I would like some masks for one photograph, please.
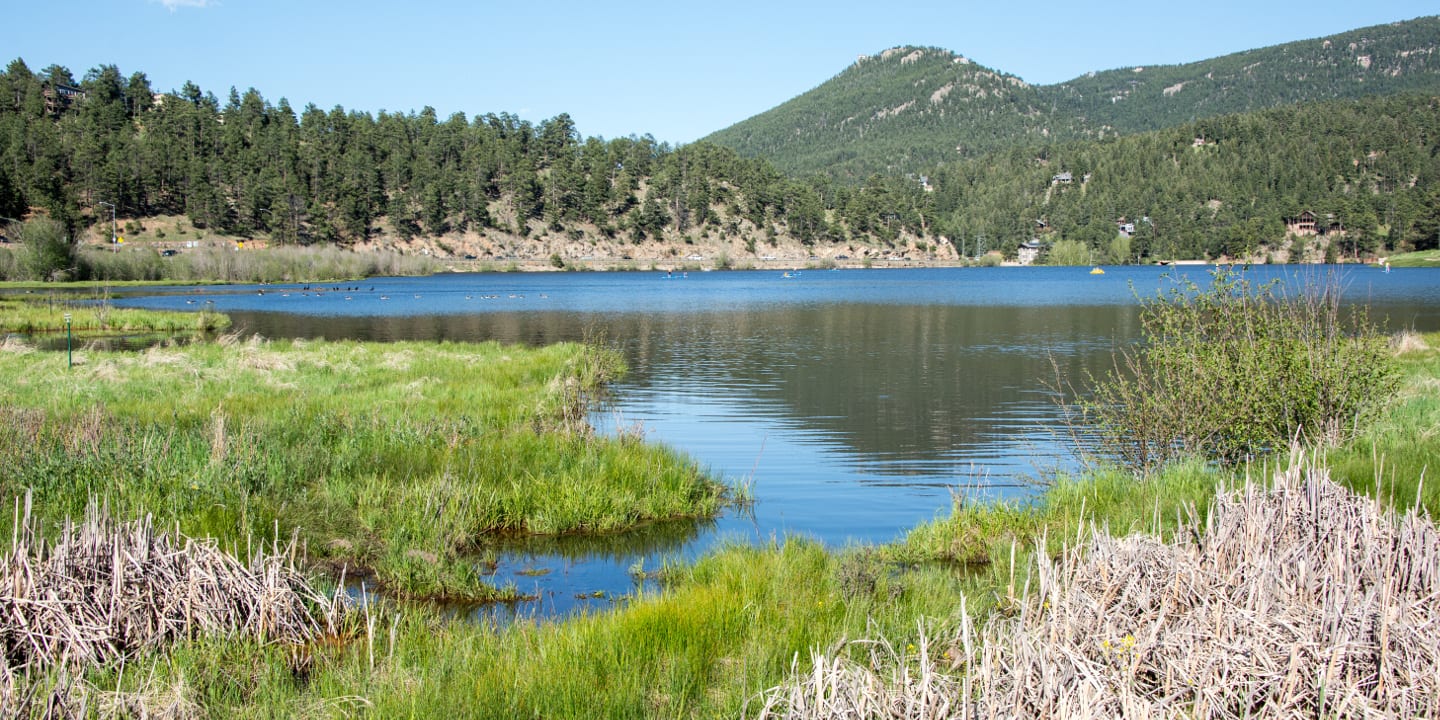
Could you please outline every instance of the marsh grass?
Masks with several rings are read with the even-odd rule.
[[[1377,500],[1353,494],[1330,481],[1324,469],[1299,462],[1269,483],[1246,483],[1241,489],[1217,495],[1204,519],[1197,514],[1168,542],[1144,533],[1117,536],[1091,526],[1055,557],[1039,552],[1033,578],[1000,614],[981,627],[965,612],[951,639],[935,634],[947,666],[911,661],[892,650],[864,665],[826,651],[814,653],[810,669],[795,668],[789,681],[770,690],[760,718],[896,717],[1231,718],[1308,717],[1435,717],[1440,711],[1440,613],[1433,599],[1440,590],[1440,534],[1423,510],[1396,516]],[[918,646],[929,645],[922,627]]]
[[[102,687],[138,688],[143,677],[154,689],[182,683],[209,717],[333,715],[361,709],[375,717],[574,718],[737,717],[758,707],[758,690],[782,682],[794,662],[815,647],[837,647],[837,638],[914,632],[914,617],[944,617],[959,605],[954,577],[936,568],[909,568],[885,577],[873,593],[844,600],[837,582],[837,556],[811,541],[791,540],[761,547],[727,546],[690,566],[669,568],[665,587],[560,623],[519,621],[504,628],[448,620],[426,610],[391,611],[380,607],[356,641],[313,649],[309,674],[300,682],[288,670],[286,654],[244,643],[207,641],[180,647],[146,670],[132,669],[127,677],[93,674],[88,681]]]
[[[125,660],[200,636],[243,638],[258,644],[297,646],[339,633],[348,607],[344,596],[326,594],[313,587],[295,567],[295,544],[259,543],[246,564],[219,550],[212,540],[195,540],[157,528],[149,516],[125,523],[114,521],[104,509],[92,504],[80,522],[65,524],[54,538],[45,537],[31,513],[32,497],[25,498],[0,575],[0,716],[13,717],[40,713],[47,717],[84,717],[88,705],[87,686],[70,682],[70,674],[123,665]]]
[[[441,270],[440,264],[428,257],[408,256],[387,252],[354,252],[332,247],[277,247],[260,250],[237,250],[227,243],[220,247],[185,249],[172,257],[162,257],[155,249],[144,247],[115,252],[86,248],[79,253],[85,277],[106,281],[235,282],[260,283],[315,281],[330,281],[380,276],[429,275]]]
[[[1440,482],[1436,481],[1440,466],[1440,332],[1422,335],[1402,334],[1392,342],[1398,357],[1401,378],[1400,389],[1385,413],[1363,427],[1355,441],[1327,453],[1325,461],[1336,480],[1357,491],[1380,496],[1398,511],[1405,511],[1417,503],[1433,516],[1440,517]]]
[[[49,297],[42,299],[0,298],[0,332],[24,333],[64,332],[66,328],[65,314],[71,315],[71,332],[87,334],[129,332],[184,333],[214,333],[229,327],[230,319],[224,314],[209,311],[193,312],[175,312],[113,307],[102,299],[88,301],[78,298]]]
[[[488,587],[470,553],[485,536],[612,531],[659,519],[713,516],[727,501],[727,490],[671,451],[629,439],[596,437],[583,424],[584,391],[622,371],[617,356],[598,348],[567,344],[537,350],[491,345],[229,341],[152,349],[138,353],[85,352],[71,370],[36,353],[0,353],[0,382],[9,390],[0,411],[0,491],[12,495],[31,489],[51,522],[80,513],[91,496],[100,496],[116,513],[153,513],[195,536],[214,536],[232,545],[247,536],[295,530],[315,561],[373,569],[379,582],[401,595],[483,599],[513,595],[513,589]]]
[[[1072,552],[1107,529],[1110,539],[1140,532],[1147,540],[1108,542],[1195,547],[1195,533],[1211,525],[1211,513],[1186,513],[1185,505],[1208,508],[1218,493],[1239,488],[1246,476],[1195,461],[1170,465],[1142,481],[1117,470],[1061,479],[1032,503],[1022,505],[958,500],[951,516],[917,528],[897,545],[836,551],[794,539],[758,547],[725,547],[692,564],[661,568],[662,589],[643,592],[564,623],[518,621],[505,627],[455,621],[417,607],[375,608],[356,641],[308,647],[298,675],[290,653],[241,641],[201,639],[144,662],[136,660],[128,672],[93,671],[85,681],[121,695],[192,703],[210,717],[333,716],[623,718],[683,717],[818,717],[787,712],[848,697],[877,717],[893,716],[897,708],[976,707],[982,680],[1001,677],[998,667],[1057,659],[1030,624],[1055,607],[1051,593],[1040,593],[1040,576],[1085,560]],[[1116,672],[1112,685],[1139,687],[1146,673],[1125,675],[1118,661],[1149,651],[1148,636],[1133,629],[1143,622],[1118,613],[1098,616],[1115,628],[1057,624],[1056,630],[1071,633],[1086,668]],[[1420,398],[1440,374],[1431,359],[1406,354],[1404,398]],[[1403,401],[1384,414],[1392,432],[1413,433],[1427,415],[1406,410]],[[1232,663],[1207,665],[1233,672],[1216,690],[1260,688],[1251,671]],[[982,638],[1015,638],[985,671]],[[1250,467],[1251,493],[1259,497],[1275,469],[1262,464]],[[1144,572],[1110,570],[1111,579],[1150,583]],[[1275,534],[1256,530],[1241,534],[1262,550]],[[1311,678],[1297,676],[1298,697],[1315,698]],[[1371,458],[1363,438],[1344,449]],[[1350,516],[1328,511],[1309,514],[1311,519]],[[1052,690],[1058,674],[1034,679]],[[1090,696],[1070,695],[1077,713]],[[1081,576],[1094,581],[1105,573],[1088,569]],[[1375,503],[1356,499],[1347,508]],[[1330,535],[1343,545],[1347,533]]]
[[[970,563],[974,582],[948,626],[863,637],[861,657],[820,646],[765,695],[760,718],[876,717],[1142,717],[1437,716],[1440,712],[1440,645],[1433,599],[1440,573],[1440,537],[1431,521],[1440,497],[1424,479],[1440,453],[1440,335],[1396,338],[1401,388],[1397,397],[1349,442],[1335,449],[1319,446],[1286,459],[1279,470],[1263,461],[1231,470],[1192,460],[1168,465],[1141,481],[1121,470],[1096,468],[1079,478],[1062,478],[1031,503],[956,503],[950,516],[918,527],[881,553],[911,561],[929,558]],[[893,649],[906,640],[913,646],[945,649],[913,657]]]
[[[1350,601],[1364,617],[1385,617],[1385,592],[1357,592],[1350,580],[1326,586],[1326,557],[1272,541],[1306,535],[1293,525],[1233,522],[1199,510],[1239,487],[1273,518],[1298,518],[1306,529],[1337,520],[1330,545],[1343,551],[1333,567],[1375,571],[1383,562],[1356,561],[1357,553],[1382,557],[1387,523],[1365,513],[1411,506],[1421,483],[1400,477],[1435,453],[1437,359],[1420,350],[1402,356],[1402,397],[1350,444],[1309,457],[1355,464],[1356,483],[1381,477],[1380,503],[1327,491],[1276,503],[1265,499],[1274,467],[1223,469],[1196,460],[1173,463],[1143,479],[1111,468],[1059,480],[1032,503],[957,501],[951,515],[920,527],[894,546],[832,550],[798,539],[720,549],[690,565],[669,565],[652,574],[662,585],[561,623],[520,620],[506,627],[457,621],[417,606],[371,607],[354,640],[308,644],[300,653],[240,639],[202,638],[132,662],[127,670],[93,669],[82,680],[116,699],[217,717],[295,716],[456,717],[822,717],[808,710],[849,697],[854,718],[988,706],[996,717],[1075,713],[1163,708],[1183,716],[1235,716],[1232,690],[1254,700],[1342,714],[1370,689],[1346,689],[1305,666],[1289,674],[1292,648],[1302,663],[1333,657],[1361,678],[1365,658],[1386,657],[1386,672],[1405,669],[1413,683],[1386,681],[1399,708],[1435,712],[1403,698],[1426,698],[1425,651],[1381,653],[1362,632],[1350,646],[1318,633],[1277,641],[1285,626],[1324,631],[1377,628],[1331,612]],[[452,352],[447,345],[350,346],[231,343],[228,352],[248,360],[212,365],[203,351],[155,350],[142,362],[195,400],[147,400],[141,393],[69,388],[53,403],[32,387],[0,425],[33,431],[54,416],[69,423],[46,428],[65,451],[37,454],[58,467],[127,467],[140,461],[108,462],[107,422],[171,416],[130,440],[150,452],[184,445],[192,464],[156,476],[196,477],[204,491],[143,494],[136,502],[166,498],[172,515],[219,532],[238,526],[267,528],[313,515],[311,547],[326,537],[355,545],[328,555],[343,560],[387,552],[423,570],[452,563],[415,554],[444,534],[426,526],[462,527],[475,520],[445,494],[465,485],[450,452],[402,452],[403,448],[469,447],[485,436],[572,427],[551,409],[575,395],[529,355],[518,356],[539,381],[494,408],[448,383],[449,372],[427,365],[426,354]],[[1270,654],[1226,655],[1224,648],[1187,646],[1184,626],[1172,626],[1163,643],[1138,630],[1171,615],[1166,593],[1183,591],[1190,610],[1213,608],[1226,637]],[[1230,585],[1187,565],[1163,566],[1165,558],[1220,548],[1225,527],[1232,542],[1215,553],[1247,577],[1285,579],[1220,596],[1201,592]],[[1147,688],[1177,662],[1207,673],[1206,694],[1178,683],[1171,701]],[[1282,605],[1240,607],[1246,593],[1268,603],[1283,586],[1322,602],[1313,613]],[[243,493],[234,486],[250,479],[258,442],[282,473]],[[554,449],[531,438],[495,458],[516,467]],[[81,367],[111,383],[131,372],[105,357]],[[306,440],[336,461],[271,451]],[[336,466],[375,468],[360,481],[332,482]],[[74,472],[99,489],[129,474]],[[411,494],[391,488],[400,476],[428,486]],[[405,422],[361,409],[406,407]],[[287,418],[302,419],[309,429],[286,439]],[[1079,690],[1061,681],[1068,675],[1096,680]],[[295,413],[273,416],[261,409],[295,403]],[[513,351],[487,347],[485,366]],[[575,359],[563,348],[553,350],[562,366]],[[603,358],[592,358],[597,378],[608,372]],[[1285,622],[1241,627],[1244,618]],[[1401,615],[1428,608],[1409,599]],[[1418,573],[1435,566],[1416,553]],[[1062,612],[1058,596],[1077,600]],[[301,381],[311,366],[326,370]]]

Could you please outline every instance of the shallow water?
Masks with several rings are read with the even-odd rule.
[[[798,532],[831,545],[891,542],[916,524],[948,511],[954,496],[1025,497],[1044,474],[1074,466],[1046,385],[1057,365],[1070,377],[1103,372],[1115,347],[1136,339],[1140,298],[1171,286],[1165,269],[1135,266],[1092,277],[1086,268],[1023,268],[805,271],[790,279],[777,272],[636,273],[458,274],[319,285],[177,288],[115,299],[115,304],[174,309],[212,308],[230,314],[239,329],[264,336],[375,340],[493,340],[539,345],[565,340],[600,339],[622,350],[632,368],[591,419],[604,432],[635,428],[692,456],[718,476],[752,487],[755,505],[704,523],[669,523],[623,536],[538,542],[504,548],[493,581],[539,595],[540,601],[482,611],[505,617],[563,613],[604,603],[633,589],[632,569],[653,570],[668,558],[689,558],[724,541],[755,542]],[[1348,300],[1363,302],[1390,327],[1440,331],[1440,270],[1347,268],[1336,270]],[[1288,283],[1325,279],[1330,269],[1279,266],[1253,269],[1255,279],[1278,278]],[[1169,270],[1206,284],[1208,267]]]

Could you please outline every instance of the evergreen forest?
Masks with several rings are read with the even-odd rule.
[[[1053,94],[939,49],[909,49],[861,61],[822,88],[842,84],[845,92],[797,97],[814,117],[834,119],[857,108],[889,102],[876,87],[924,87],[941,67],[970,81],[927,91],[938,105],[965,94],[974,113],[960,118],[969,138],[952,158],[927,154],[920,138],[943,133],[922,122],[903,133],[871,133],[863,147],[832,143],[821,163],[807,171],[792,147],[726,146],[740,126],[693,144],[672,146],[648,136],[582,137],[567,114],[534,124],[507,113],[438,117],[434,110],[372,113],[268,100],[254,88],[218,96],[188,82],[177,91],[157,92],[143,72],[124,73],[112,64],[93,68],[78,78],[60,64],[36,71],[17,58],[0,73],[0,217],[10,222],[43,215],[58,221],[73,235],[108,224],[112,212],[127,223],[162,216],[184,216],[194,227],[230,237],[263,237],[273,245],[379,247],[423,237],[465,253],[463,238],[485,238],[486,253],[523,252],[538,241],[567,243],[552,256],[558,267],[592,247],[658,244],[678,258],[691,246],[757,259],[782,242],[808,248],[811,258],[857,257],[949,262],[995,253],[1012,260],[1021,244],[1039,242],[1056,262],[1131,262],[1231,258],[1285,261],[1364,259],[1396,251],[1435,248],[1440,237],[1440,92],[1413,90],[1434,85],[1428,58],[1400,49],[1433,41],[1440,21],[1432,18],[1174,68],[1147,68],[1127,98],[1036,114]],[[1254,65],[1299,58],[1303,67],[1323,66],[1333,48],[1373,53],[1367,71],[1390,62],[1389,83],[1366,83],[1367,94],[1323,90],[1348,84],[1354,69],[1336,70],[1302,94],[1293,75],[1276,74],[1279,91],[1263,98],[1231,81],[1205,91],[1191,76],[1259,78]],[[1118,75],[1101,73],[1059,87],[1076,102],[1115,90]],[[1219,114],[1183,121],[1155,106],[1188,92]],[[1285,223],[1308,213],[1317,219],[1319,238],[1289,238]],[[890,166],[860,175],[869,157],[891,158]],[[892,112],[893,118],[941,117],[909,109]],[[1155,78],[1181,90],[1150,94]],[[1116,115],[1125,104],[1142,112]]]
[[[1440,92],[1440,17],[1428,17],[1246,51],[1181,65],[1141,66],[1095,72],[1056,85],[1036,85],[943,48],[903,46],[864,56],[831,79],[783,104],[704,138],[751,156],[765,157],[788,174],[822,173],[855,182],[874,174],[919,173],[932,166],[1023,145],[1110,137],[1160,129],[1219,115],[1254,112],[1281,106],[1388,95]],[[1052,47],[1037,52],[1064,54],[1066,47]],[[1123,43],[1123,29],[1112,40]]]

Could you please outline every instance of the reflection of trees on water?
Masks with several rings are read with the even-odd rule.
[[[872,470],[907,472],[896,460],[930,462],[953,456],[957,448],[1023,443],[1056,417],[1046,388],[1056,372],[1051,357],[1070,378],[1103,370],[1114,342],[1126,342],[1135,335],[1135,309],[1128,306],[1076,307],[976,307],[864,305],[852,304],[687,319],[662,328],[663,341],[647,333],[648,342],[628,348],[642,374],[636,381],[660,391],[709,393],[752,405],[758,413],[777,415],[783,424],[841,445],[862,457],[885,456]]]
[[[1054,422],[1055,412],[1046,388],[1056,372],[1051,357],[1066,376],[1075,379],[1106,370],[1113,344],[1128,342],[1138,334],[1134,306],[988,306],[829,304],[733,312],[669,314],[600,314],[540,312],[400,317],[328,317],[235,313],[236,324],[266,336],[348,338],[367,340],[495,340],[536,346],[599,336],[623,351],[633,371],[625,384],[653,392],[709,395],[777,419],[785,426],[814,433],[863,457],[882,455],[889,460],[934,462],[953,455],[956,449],[1002,443],[1022,445]]]

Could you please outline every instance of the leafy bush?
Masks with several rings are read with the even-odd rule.
[[[76,246],[71,241],[63,224],[48,218],[37,218],[20,225],[19,238],[24,248],[19,257],[19,266],[26,278],[45,281],[73,279],[76,268]]]
[[[1074,266],[1091,264],[1091,252],[1087,245],[1077,240],[1059,240],[1053,244],[1046,256],[1045,264],[1060,266]]]
[[[1102,379],[1088,377],[1092,392],[1075,407],[1079,426],[1103,457],[1143,473],[1181,456],[1193,455],[1229,464],[1287,447],[1294,441],[1333,443],[1348,437],[1392,395],[1398,383],[1396,361],[1362,307],[1341,311],[1338,278],[1287,286],[1278,280],[1255,286],[1239,271],[1217,269],[1207,290],[1184,278],[1173,279],[1176,285],[1144,303],[1141,313],[1142,344],[1117,353],[1115,368]]]

